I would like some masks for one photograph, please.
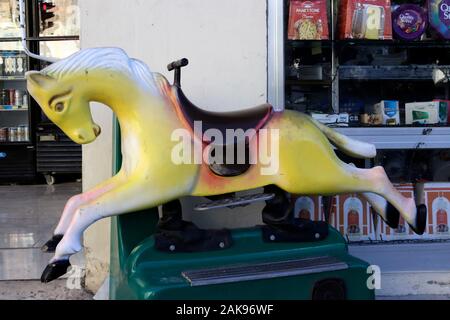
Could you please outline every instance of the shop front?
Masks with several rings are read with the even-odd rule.
[[[335,229],[329,241],[363,244],[405,243],[449,240],[450,180],[450,37],[448,29],[448,6],[446,0],[413,1],[379,0],[260,0],[238,1],[201,0],[137,1],[78,1],[31,1],[27,8],[29,46],[36,54],[60,58],[78,50],[95,47],[120,47],[130,56],[143,61],[152,70],[171,80],[173,76],[166,68],[168,63],[186,57],[190,66],[183,68],[182,85],[190,100],[210,111],[239,111],[268,101],[276,111],[294,110],[309,114],[317,121],[349,137],[376,145],[377,155],[372,159],[354,159],[336,149],[338,158],[359,168],[383,167],[399,194],[427,207],[425,231],[420,235],[402,217],[394,230],[378,216],[365,196],[357,193],[329,195],[289,194],[296,218],[326,222]],[[80,150],[64,136],[59,137],[50,123],[44,124],[37,104],[25,91],[24,70],[43,68],[42,62],[28,57],[22,51],[19,34],[4,34],[2,92],[3,113],[17,116],[9,118],[0,116],[0,127],[8,128],[0,133],[0,145],[23,152],[36,149],[29,162],[30,172],[43,173],[50,184],[58,166],[46,168],[53,163],[49,149],[58,143],[64,157],[80,157]],[[142,218],[142,213],[132,213],[129,217],[104,219],[94,224],[84,234],[87,288],[95,292],[101,287],[113,298],[146,296],[145,288],[124,287],[125,259],[135,254],[136,260],[145,258],[151,250],[139,252],[153,244],[145,238],[153,232],[152,226],[146,231],[141,227],[146,223],[155,223],[159,214],[153,211],[150,218]],[[82,146],[83,190],[88,190],[115,174],[120,156],[117,120],[111,110],[96,102],[91,104],[92,120],[102,128],[102,133],[95,142]],[[262,224],[261,216],[262,202],[243,207],[218,209],[213,213],[201,213],[193,208],[205,199],[197,197],[182,198],[183,218],[203,228],[244,228]],[[70,17],[61,28],[46,24],[53,5],[63,10]],[[357,269],[362,284],[365,263],[347,256],[344,246],[337,245],[334,252],[340,252],[348,267]],[[137,272],[137,283],[149,280],[149,275]],[[178,272],[183,262],[173,258],[173,272]],[[73,20],[74,12],[79,13],[79,37]],[[183,297],[187,294],[181,290],[163,298]],[[268,250],[261,261],[279,253]],[[239,237],[249,237],[249,243],[254,240],[244,232]],[[295,250],[288,245],[279,251]],[[194,289],[202,297],[207,293]],[[354,294],[367,294],[356,289]]]

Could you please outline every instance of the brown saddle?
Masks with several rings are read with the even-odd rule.
[[[179,107],[183,116],[194,132],[194,125],[196,121],[201,121],[202,135],[202,141],[214,148],[211,152],[211,156],[215,156],[215,151],[221,148],[222,158],[226,161],[228,152],[233,152],[233,160],[231,163],[221,163],[211,162],[210,169],[216,174],[222,176],[236,176],[241,174],[248,170],[251,164],[248,143],[249,136],[246,134],[244,140],[234,136],[232,141],[226,141],[227,135],[227,129],[237,130],[241,129],[245,132],[250,129],[254,129],[253,133],[255,133],[267,123],[271,116],[274,108],[269,104],[265,104],[249,109],[241,111],[225,112],[215,112],[207,111],[196,106],[186,97],[179,86],[174,86],[175,91]],[[224,140],[219,144],[209,140],[205,133],[209,129],[216,129],[220,131]],[[242,155],[242,150],[246,151]]]
[[[220,150],[222,154],[223,163],[210,162],[209,166],[212,172],[221,176],[236,176],[242,174],[250,168],[249,136],[245,134],[251,128],[254,134],[267,123],[271,116],[274,108],[269,104],[265,104],[253,108],[240,111],[226,112],[215,112],[207,111],[194,105],[184,94],[181,88],[181,68],[188,65],[188,59],[184,58],[177,61],[171,62],[167,67],[169,71],[175,70],[173,88],[176,96],[178,107],[183,117],[194,133],[197,133],[195,129],[195,121],[201,121],[201,138],[204,144],[213,147],[210,153],[211,157],[215,156],[215,151]],[[212,137],[206,137],[205,132],[210,129],[215,129],[220,131],[225,141],[218,142],[210,141]],[[239,136],[234,136],[232,141],[226,141],[227,135],[227,129],[237,130],[242,128],[244,135],[244,139],[239,139]],[[233,161],[228,161],[231,156],[230,152],[233,152]]]
[[[249,129],[259,130],[268,120],[274,108],[269,104],[264,104],[248,109],[240,111],[222,112],[213,112],[202,109],[196,106],[187,99],[180,87],[175,87],[178,102],[185,119],[190,125],[193,130],[194,126],[194,121],[201,121],[202,125],[202,135],[209,129],[217,129],[221,131],[224,137],[226,137],[226,130],[229,129],[236,130],[241,129],[245,131]]]

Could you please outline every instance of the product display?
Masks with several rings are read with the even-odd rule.
[[[19,125],[21,126],[13,127],[4,127],[0,128],[0,142],[24,142],[29,140],[29,129],[27,125]]]
[[[396,125],[400,124],[399,102],[394,100],[384,100],[374,105],[374,111],[377,116],[379,117],[376,118],[381,120],[381,124],[388,125]]]
[[[339,35],[340,39],[370,39],[381,40],[392,39],[391,6],[390,0],[343,0],[340,2]]]
[[[446,39],[450,39],[450,0],[428,0],[428,12],[429,22],[431,26],[438,35],[442,38]]]
[[[415,40],[420,38],[425,31],[427,26],[427,15],[424,9],[418,5],[410,4],[404,4],[399,6],[393,11],[392,16],[392,20],[393,30],[396,37],[403,40]]]
[[[313,0],[309,1],[299,0],[290,2],[288,33],[288,39],[293,40],[321,40],[329,38],[328,25],[328,17],[326,0]]]
[[[349,123],[349,114],[347,113],[332,114],[316,113],[311,113],[311,117],[316,120],[324,124],[333,125],[331,124],[342,125],[348,125]]]
[[[381,114],[369,113],[362,113],[360,117],[361,124],[366,125],[381,125],[383,122],[383,118]]]
[[[19,51],[0,51],[0,77],[23,77],[27,69],[27,59],[25,54]]]
[[[450,237],[450,198],[450,183],[426,183],[424,186],[426,203],[428,207],[429,223],[426,230],[430,237]]]
[[[446,104],[447,106],[447,124],[450,124],[450,100],[442,100],[436,99],[432,101],[437,101],[443,104]],[[442,107],[445,108],[445,107],[446,106]],[[444,117],[444,115],[441,116]]]
[[[444,101],[432,101],[428,102],[421,102],[405,103],[405,124],[446,124],[448,116],[448,104]]]
[[[27,98],[23,99],[26,95],[23,90],[15,89],[1,89],[0,92],[0,109],[5,109],[26,108],[28,104],[23,103],[26,102],[27,103]]]

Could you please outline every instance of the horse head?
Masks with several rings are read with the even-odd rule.
[[[26,74],[28,90],[40,106],[49,119],[57,125],[76,143],[85,144],[94,141],[101,131],[99,126],[93,122],[89,102],[94,101],[103,103],[111,107],[121,99],[137,94],[133,91],[141,87],[148,91],[149,89],[156,94],[157,90],[154,83],[152,74],[142,62],[130,58],[121,48],[88,48],[80,51],[64,59],[58,61],[40,71],[30,71]]]
[[[59,127],[74,141],[81,144],[89,143],[95,140],[100,133],[100,127],[93,122],[89,105],[89,102],[83,92],[79,87],[75,87],[73,81],[68,82],[64,79],[57,79],[42,72],[35,71],[31,71],[26,74],[27,82],[27,88],[30,93],[38,103],[47,117]]]

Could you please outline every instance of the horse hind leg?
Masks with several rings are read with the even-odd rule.
[[[411,198],[404,197],[391,183],[382,167],[375,167],[371,169],[360,169],[350,166],[353,173],[357,175],[358,178],[367,181],[368,190],[361,190],[364,191],[370,191],[364,193],[365,197],[367,198],[374,208],[388,224],[396,227],[398,224],[397,214],[401,215],[406,222],[407,222],[416,234],[423,234],[425,230],[427,211],[425,205],[420,205],[416,207],[415,200]]]
[[[368,201],[371,206],[375,211],[384,221],[388,226],[394,229],[398,228],[400,217],[400,212],[384,198],[378,194],[366,192],[362,194],[364,198]]]

